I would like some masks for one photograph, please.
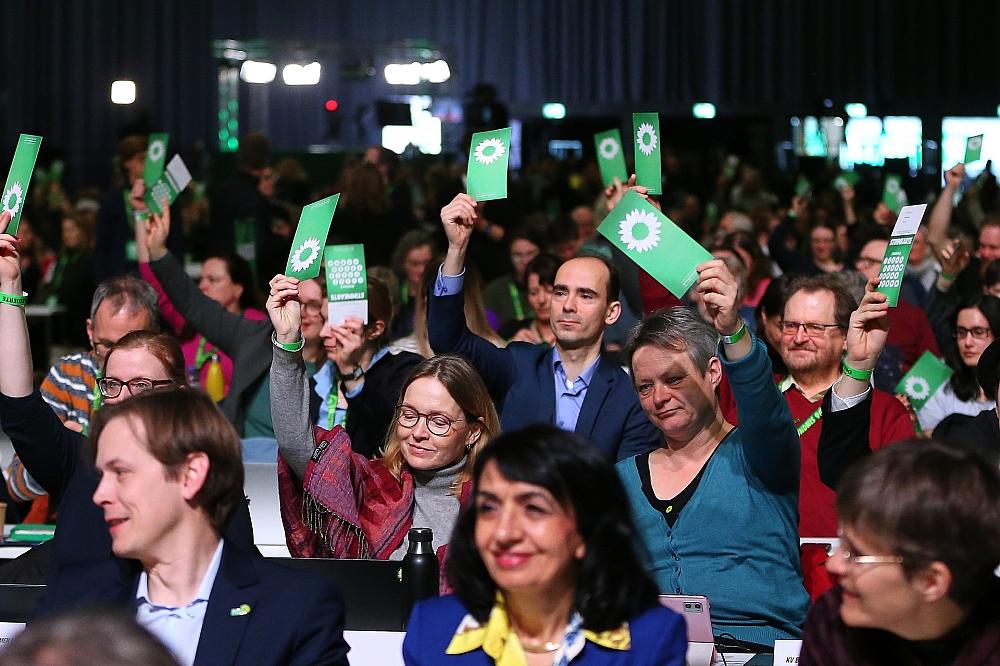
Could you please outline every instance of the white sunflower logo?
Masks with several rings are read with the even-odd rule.
[[[650,156],[657,146],[657,138],[656,133],[651,124],[647,123],[642,123],[639,127],[637,131],[636,137],[639,149],[645,156]]]
[[[885,187],[887,192],[895,194],[900,191],[900,184],[898,180],[894,179],[889,179],[886,183]]]
[[[9,212],[12,218],[16,217],[21,207],[23,199],[23,191],[20,183],[14,182],[3,194],[0,204],[1,205],[0,212]]]
[[[982,136],[977,136],[969,138],[968,143],[968,148],[971,150],[977,150],[982,146],[983,138]]]
[[[158,140],[150,144],[148,150],[148,158],[154,162],[159,162],[164,158],[165,148],[163,142]]]
[[[660,239],[660,223],[653,214],[638,209],[634,209],[625,215],[625,219],[620,222],[619,231],[621,242],[631,251],[644,252],[657,246]]]
[[[600,141],[598,150],[602,158],[606,160],[610,160],[614,158],[618,155],[620,148],[619,142],[611,137],[606,137]]]
[[[905,391],[908,396],[915,400],[926,400],[930,395],[930,388],[929,384],[925,378],[915,376],[907,379],[905,385]]]
[[[488,138],[480,142],[476,147],[474,151],[474,159],[481,164],[488,165],[494,162],[505,154],[505,148],[503,142],[497,138]]]
[[[293,271],[299,272],[308,269],[318,258],[320,254],[320,244],[318,238],[308,238],[294,252],[291,259],[291,264]],[[308,250],[308,253],[304,258],[302,254]]]

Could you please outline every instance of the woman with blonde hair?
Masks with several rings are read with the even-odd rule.
[[[300,352],[298,280],[280,275],[272,280],[267,306],[275,330],[271,376],[272,412],[279,449],[279,491],[289,550],[294,557],[401,559],[406,551],[406,534],[411,527],[431,528],[439,553],[450,537],[463,498],[467,496],[470,475],[477,451],[499,432],[499,419],[485,386],[473,367],[457,356],[439,356],[417,364],[403,385],[381,459],[369,460],[353,451],[348,434],[339,426],[329,430],[311,427],[308,412],[308,385]]]

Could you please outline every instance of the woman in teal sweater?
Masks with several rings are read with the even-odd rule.
[[[764,345],[752,337],[739,317],[738,283],[719,259],[700,264],[697,286],[712,322],[708,323],[687,307],[663,310],[649,318],[632,336],[625,350],[643,409],[663,435],[660,449],[619,462],[616,468],[626,488],[635,522],[644,542],[647,567],[663,593],[704,595],[709,598],[715,635],[771,647],[775,639],[798,637],[808,609],[808,597],[802,583],[798,539],[799,441],[785,402],[773,383],[771,366]],[[740,426],[735,427],[724,420],[715,393],[725,369],[736,399]]]

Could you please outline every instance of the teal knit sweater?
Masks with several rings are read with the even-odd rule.
[[[662,593],[708,596],[715,635],[728,634],[741,640],[770,645],[775,639],[798,638],[810,603],[802,582],[798,538],[799,441],[786,404],[773,381],[772,369],[764,345],[756,340],[750,353],[738,362],[727,362],[722,349],[719,354],[735,395],[740,425],[726,436],[709,460],[696,491],[670,528],[662,514],[651,506],[643,493],[634,457],[620,461],[616,467],[626,489],[635,522],[643,542],[639,550]]]

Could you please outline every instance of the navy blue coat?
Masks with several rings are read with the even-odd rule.
[[[504,431],[516,430],[532,424],[556,422],[556,403],[552,348],[514,341],[503,350],[473,334],[466,325],[464,311],[464,295],[460,293],[442,296],[428,295],[428,330],[430,346],[437,353],[455,353],[468,359],[481,375],[500,412],[501,426]],[[574,433],[591,441],[613,462],[649,451],[659,445],[660,436],[641,408],[634,388],[627,374],[611,361],[601,357],[587,392]]]
[[[281,665],[348,665],[347,645],[343,638],[344,604],[338,588],[328,579],[268,562],[259,555],[250,555],[226,539],[219,569],[211,591],[193,666],[222,666],[230,664]],[[140,569],[134,561],[110,559],[101,562],[80,564],[60,568],[52,578],[47,592],[50,606],[63,609],[97,606],[118,607],[134,613]],[[244,615],[230,613],[245,603],[251,611]]]

